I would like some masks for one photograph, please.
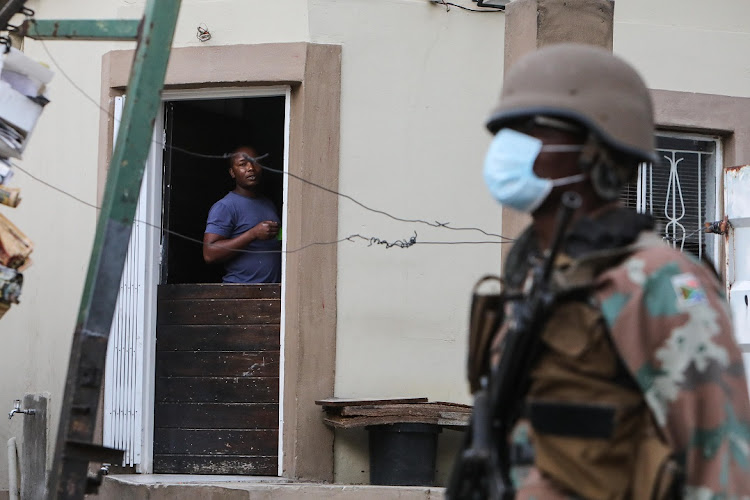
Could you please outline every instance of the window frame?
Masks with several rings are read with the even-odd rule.
[[[715,134],[703,134],[696,132],[677,131],[659,127],[655,132],[655,138],[659,137],[690,140],[697,140],[714,143],[715,149],[713,166],[704,166],[707,170],[712,168],[713,172],[705,172],[705,188],[706,194],[705,198],[701,198],[702,205],[699,210],[705,214],[705,222],[718,220],[723,211],[722,194],[723,170],[723,142],[722,137]],[[720,269],[722,256],[721,245],[716,242],[708,244],[707,236],[703,236],[706,248],[705,257],[713,264],[716,269]],[[648,193],[640,184],[647,163],[641,163],[638,168],[638,176],[636,182],[636,190],[638,199]],[[635,208],[641,212],[642,208],[637,201]],[[652,205],[650,214],[654,214]]]

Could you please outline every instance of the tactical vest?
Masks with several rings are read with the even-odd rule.
[[[612,215],[631,223],[632,234],[622,230],[622,224],[616,224],[614,231],[605,229],[612,221],[602,221],[606,237],[624,234],[631,241],[613,240],[603,244],[595,229],[588,228],[583,237],[594,238],[596,242],[584,242],[574,233],[554,277],[562,298],[554,308],[541,334],[544,347],[530,374],[530,383],[519,425],[530,428],[528,435],[534,450],[533,462],[558,488],[589,500],[662,499],[675,498],[677,468],[671,457],[671,450],[655,424],[641,391],[624,366],[610,338],[603,316],[588,287],[602,270],[619,264],[637,249],[662,243],[652,232],[641,232],[644,219],[634,221],[634,215],[618,212]],[[521,290],[524,267],[513,261],[512,255],[505,267],[512,270],[505,275],[506,286]],[[523,258],[534,253],[528,247],[530,238],[527,233],[520,239]],[[511,305],[505,314],[513,314]],[[496,339],[495,348],[502,346]]]
[[[530,437],[535,456],[535,465],[564,490],[571,491],[589,500],[660,499],[669,498],[672,479],[673,465],[670,461],[671,450],[659,433],[641,392],[624,368],[611,342],[601,313],[596,306],[579,301],[570,301],[556,308],[541,335],[545,348],[531,374],[531,383],[526,400],[525,416],[531,428]]]

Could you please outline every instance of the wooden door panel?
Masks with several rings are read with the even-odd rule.
[[[164,429],[162,433],[164,439],[160,440],[159,447],[154,450],[156,454],[186,455],[219,455],[270,456],[276,454],[278,445],[278,430],[244,430],[206,429],[202,430]]]
[[[274,476],[278,474],[277,456],[236,456],[194,455],[154,455],[154,471],[165,473],[170,471],[179,473],[190,474],[233,475],[261,475]]]
[[[187,402],[240,403],[250,401],[261,403],[278,403],[279,391],[279,377],[157,377],[155,391],[159,398],[155,403],[176,402]]]
[[[160,351],[279,351],[279,324],[266,324],[264,325],[160,325],[158,341]]]
[[[157,352],[156,377],[271,377],[278,376],[279,370],[279,351],[245,352],[182,351],[174,352]]]
[[[277,475],[278,447],[280,351],[280,285],[251,285],[245,286],[210,284],[192,285],[160,285],[158,303],[154,430],[154,471],[160,473]]]
[[[277,324],[280,313],[280,301],[276,299],[192,299],[188,300],[158,300],[157,325],[229,325],[272,324]]]

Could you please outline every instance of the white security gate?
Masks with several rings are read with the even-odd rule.
[[[130,238],[127,256],[122,275],[116,308],[111,329],[106,362],[103,426],[103,441],[106,446],[125,450],[123,465],[141,467],[144,439],[144,389],[145,376],[144,361],[144,340],[150,327],[149,301],[152,294],[148,291],[151,253],[147,250],[151,244],[148,224],[142,221],[149,221],[147,188],[149,184],[148,177],[153,176],[148,167],[145,172]],[[116,140],[125,97],[115,97],[114,136]]]
[[[727,236],[726,269],[727,288],[735,326],[735,333],[744,353],[746,370],[750,380],[750,224],[750,165],[725,169],[724,181],[725,195],[725,212],[732,227]]]
[[[146,276],[144,259],[145,255],[145,224],[134,222],[126,260],[121,281],[117,305],[110,334],[108,349],[105,379],[107,388],[105,392],[104,427],[104,445],[125,450],[124,465],[133,466],[140,464],[143,430],[141,425],[143,408],[143,347],[145,328],[145,296],[144,289]],[[141,202],[135,218],[142,221]]]

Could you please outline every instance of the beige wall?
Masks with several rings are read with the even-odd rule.
[[[643,74],[650,88],[745,97],[750,97],[750,59],[746,55],[750,49],[750,25],[746,22],[750,17],[750,3],[736,0],[722,0],[708,4],[695,0],[667,0],[656,2],[645,0],[617,0],[615,9],[614,52],[624,57],[635,65]]]
[[[481,228],[500,233],[500,211],[487,194],[479,172],[489,136],[483,128],[484,119],[498,96],[502,74],[504,14],[476,14],[453,8],[448,12],[425,1],[315,0],[310,2],[310,29],[313,42],[342,43],[341,191],[370,206],[403,218],[415,218]],[[336,395],[343,397],[427,396],[432,400],[469,401],[464,379],[466,321],[470,287],[482,274],[499,270],[499,245],[428,245],[389,249],[359,241],[339,245]],[[393,241],[417,235],[417,241],[497,241],[475,232],[439,230],[420,224],[399,222],[367,211],[344,199],[339,202],[339,238],[357,234]],[[368,482],[365,431],[337,432],[336,443],[336,480],[342,482]],[[439,475],[442,479],[455,450],[448,445]],[[440,436],[441,444],[456,443],[452,430]]]

